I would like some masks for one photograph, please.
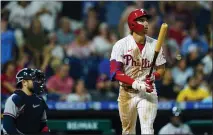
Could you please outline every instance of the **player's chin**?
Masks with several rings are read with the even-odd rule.
[[[147,35],[149,33],[145,31],[144,30],[144,34]]]
[[[147,34],[148,33],[148,29],[144,29],[144,34]]]

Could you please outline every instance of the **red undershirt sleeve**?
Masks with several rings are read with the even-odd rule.
[[[122,72],[123,64],[122,62],[118,62],[115,60],[111,60],[110,63],[110,77],[112,81],[115,81],[116,80],[129,85],[133,85],[132,84],[134,81],[134,79],[133,79],[127,75]]]

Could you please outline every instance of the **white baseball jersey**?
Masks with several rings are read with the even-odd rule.
[[[122,39],[116,42],[116,43],[113,47],[112,54],[111,52],[111,57],[110,62],[111,60],[115,60],[118,62],[122,62],[124,65],[123,69],[124,73],[134,79],[144,80],[146,75],[148,75],[150,70],[152,61],[154,56],[155,48],[157,42],[158,41],[148,36],[146,36],[146,43],[141,53],[132,35],[128,35]],[[166,60],[163,54],[163,52],[162,47],[161,49],[158,56],[156,60],[156,64],[154,65],[158,66],[163,64],[166,63]]]
[[[189,126],[185,124],[180,125],[182,126],[176,127],[174,126],[170,123],[166,124],[164,127],[163,126],[159,132],[159,134],[165,134],[163,135],[168,134],[192,134],[192,132]]]
[[[137,116],[138,113],[139,117],[141,126],[141,134],[154,134],[153,123],[155,119],[157,112],[157,106],[158,102],[157,98],[156,89],[150,94],[144,93],[142,94],[127,92],[124,87],[119,87],[120,89],[118,100],[119,113],[122,125],[122,134],[135,134],[136,132],[135,128]],[[113,48],[110,61],[114,60],[118,62],[123,62],[123,72],[127,75],[134,79],[144,80],[146,75],[149,73],[154,55],[155,46],[158,41],[150,37],[146,36],[146,41],[143,49],[141,52],[132,35],[129,35],[116,42]],[[163,51],[161,47],[161,49],[154,65],[158,66],[164,64],[166,61],[163,55]],[[120,83],[121,86],[127,85],[120,82]]]

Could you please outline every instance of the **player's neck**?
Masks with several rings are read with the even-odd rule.
[[[144,45],[145,43],[145,35],[139,35],[135,33],[133,33],[133,37],[136,43],[139,43]]]
[[[26,95],[31,96],[32,94],[32,92],[29,92],[31,91],[26,88],[22,88],[23,91]]]

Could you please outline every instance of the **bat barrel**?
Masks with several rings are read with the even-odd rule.
[[[168,26],[166,23],[163,23],[161,26],[161,27],[158,38],[157,44],[155,50],[157,52],[159,52],[163,42],[164,41]]]
[[[151,67],[149,74],[150,77],[152,73],[153,72],[153,68],[154,68],[157,57],[161,48],[162,44],[165,39],[166,34],[168,27],[169,26],[165,23],[164,22],[161,26],[161,27],[158,38],[156,48],[155,46],[155,51]]]

